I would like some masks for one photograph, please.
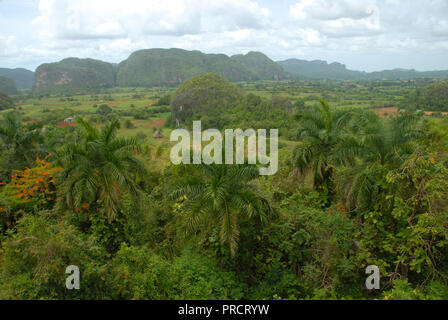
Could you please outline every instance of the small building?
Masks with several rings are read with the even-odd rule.
[[[60,127],[75,126],[78,124],[74,121],[76,120],[72,117],[67,117],[69,118],[64,119],[64,121],[61,121],[56,124]]]
[[[162,139],[163,137],[163,136],[160,130],[156,130],[156,131],[153,136],[154,138],[158,139]]]

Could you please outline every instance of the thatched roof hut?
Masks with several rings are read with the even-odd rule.
[[[156,130],[153,136],[154,138],[159,139],[163,138],[163,136],[160,130]]]

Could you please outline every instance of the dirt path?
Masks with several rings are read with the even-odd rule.
[[[162,118],[154,121],[145,126],[145,128],[149,129],[154,128],[161,129],[163,127],[167,120],[166,118]]]
[[[377,108],[373,110],[381,117],[386,117],[388,114],[388,116],[393,115],[397,113],[398,113],[398,108],[392,107],[388,107],[384,108]]]

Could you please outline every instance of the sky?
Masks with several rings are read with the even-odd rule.
[[[42,63],[55,62],[67,57],[92,58],[117,63],[127,58],[133,51],[151,48],[182,48],[188,50],[199,50],[206,53],[244,54],[250,51],[261,51],[275,61],[291,58],[339,62],[354,70],[373,71],[396,68],[415,69],[420,71],[435,70],[448,70],[448,0],[212,0],[0,0],[0,67],[12,68],[21,67],[33,70]]]

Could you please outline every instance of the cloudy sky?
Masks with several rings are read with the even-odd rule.
[[[116,63],[126,58],[135,50],[147,48],[179,48],[200,50],[207,53],[224,53],[229,55],[259,50],[275,60],[294,58],[312,60],[319,59],[344,63],[350,69],[370,71],[395,68],[413,68],[419,70],[448,69],[448,0],[216,0],[0,0],[0,67],[24,67],[34,70],[40,63],[58,61],[66,57],[89,57]]]

